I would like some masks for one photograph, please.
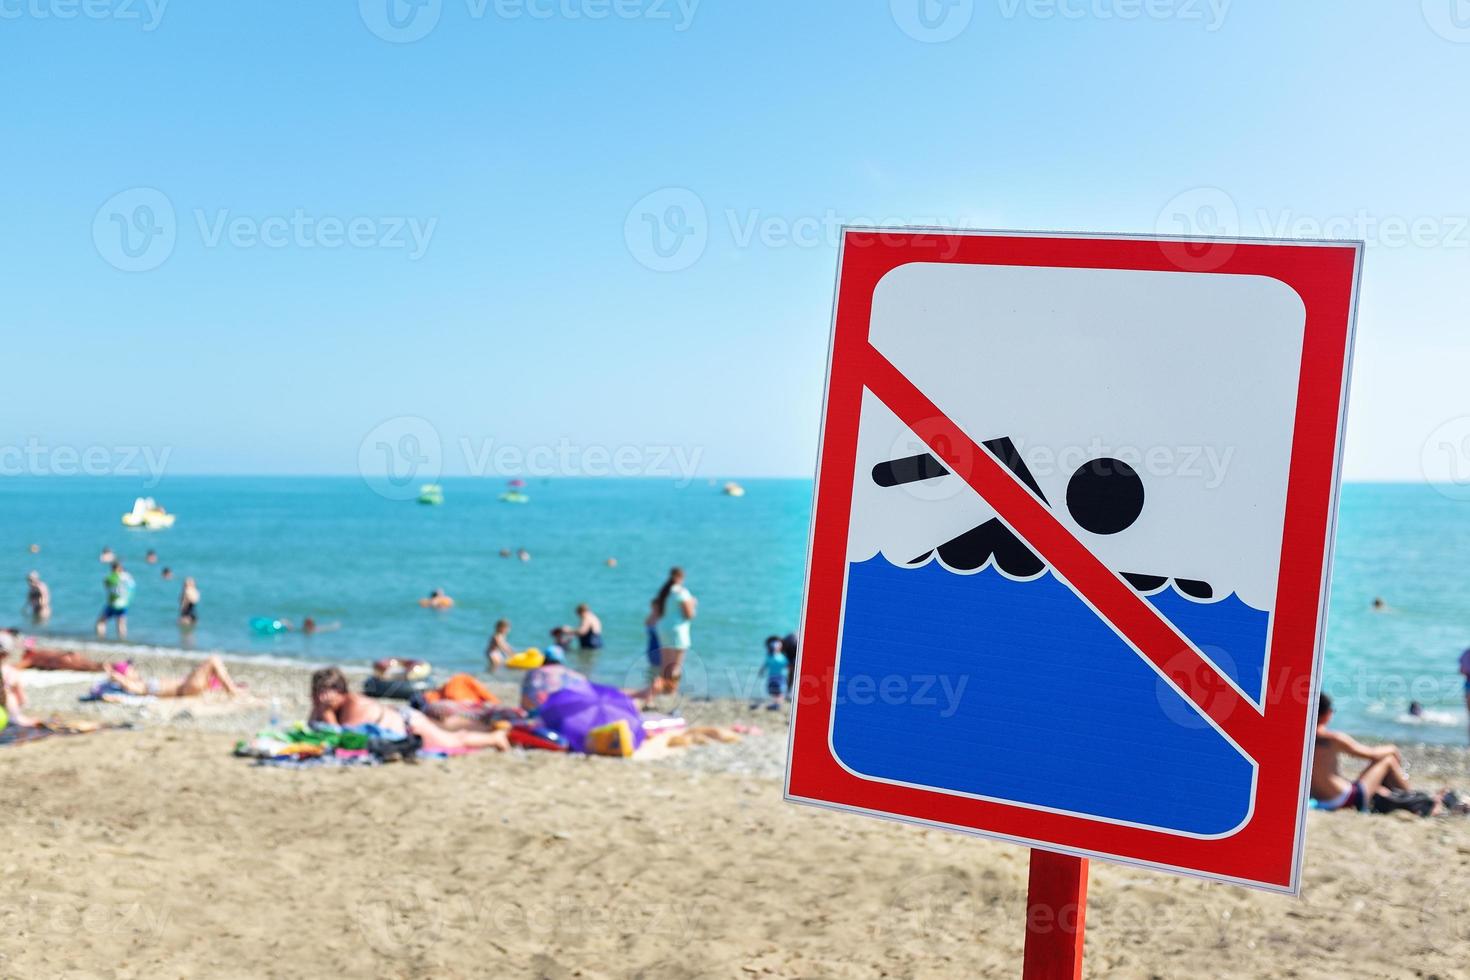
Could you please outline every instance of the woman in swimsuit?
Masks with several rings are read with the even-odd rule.
[[[243,693],[237,683],[233,681],[224,664],[218,656],[212,655],[181,679],[149,680],[144,678],[137,669],[125,664],[121,667],[109,664],[106,668],[109,679],[129,694],[165,698],[174,698],[198,696],[212,690],[222,690],[231,698]]]
[[[181,591],[178,623],[184,627],[194,627],[198,621],[197,608],[201,595],[194,578],[186,577]]]
[[[578,605],[575,610],[579,620],[575,631],[577,635],[580,649],[585,650],[597,650],[603,648],[602,625],[600,618],[592,612],[587,604],[583,603]]]
[[[37,624],[44,624],[51,615],[49,587],[43,582],[37,571],[31,571],[27,577],[27,592],[26,609],[32,621]]]
[[[339,668],[331,667],[316,671],[311,678],[312,708],[310,720],[342,726],[373,725],[389,732],[418,735],[426,748],[453,749],[494,748],[503,752],[511,747],[505,731],[449,731],[420,712],[406,705],[394,710],[371,698],[352,692],[345,676]]]
[[[682,677],[683,664],[691,644],[692,620],[696,613],[697,601],[684,584],[684,573],[681,567],[674,567],[652,603],[648,626],[661,625],[666,616],[673,622],[667,631],[659,630],[664,643],[660,653],[660,675],[655,684],[656,692],[676,694]]]

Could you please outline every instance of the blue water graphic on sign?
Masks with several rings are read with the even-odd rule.
[[[881,556],[849,566],[832,733],[833,749],[840,762],[860,775],[1196,835],[1227,835],[1248,817],[1254,788],[1253,765],[1065,585],[1046,573],[1031,581],[1011,580],[991,567],[974,574],[953,573],[936,562],[917,568],[897,568]],[[1152,598],[1157,608],[1200,647],[1213,647],[1212,659],[1248,692],[1259,691],[1268,616],[1232,598],[1198,603],[1168,591]]]

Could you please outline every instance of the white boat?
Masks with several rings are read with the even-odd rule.
[[[745,489],[733,480],[724,484],[723,489],[723,493],[728,496],[735,497],[743,497],[745,494]]]
[[[141,528],[149,530],[167,529],[173,526],[177,516],[168,512],[151,497],[137,497],[132,510],[122,516],[121,521],[124,526],[132,528]]]

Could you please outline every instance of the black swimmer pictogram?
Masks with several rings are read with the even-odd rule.
[[[1065,494],[1067,511],[1082,529],[1101,535],[1117,534],[1130,528],[1142,513],[1146,495],[1142,479],[1129,464],[1113,457],[1100,457],[1082,464],[1070,477]],[[1010,576],[1028,578],[1041,573],[1046,564],[998,519],[991,518],[909,561],[913,566],[925,562],[936,552],[948,567],[961,571],[971,571],[991,562]],[[925,453],[878,463],[872,470],[873,481],[882,488],[941,478],[951,472],[933,454]],[[1051,505],[1010,438],[1002,437],[980,443],[1044,503]],[[1166,586],[1171,576],[1137,573],[1120,573],[1137,590],[1148,594]],[[1174,577],[1173,581],[1180,592],[1197,599],[1213,599],[1214,590],[1208,582]]]

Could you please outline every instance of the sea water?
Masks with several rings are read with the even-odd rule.
[[[26,571],[37,568],[53,589],[52,633],[86,637],[104,601],[99,551],[112,546],[139,583],[128,623],[132,641],[322,662],[365,661],[389,655],[430,659],[439,670],[482,667],[485,642],[496,618],[510,619],[516,646],[545,645],[550,627],[575,621],[573,606],[585,601],[604,618],[608,647],[577,662],[608,683],[641,683],[645,676],[643,618],[670,565],[681,564],[700,603],[686,685],[693,696],[743,696],[755,690],[764,636],[795,630],[799,614],[811,501],[810,480],[747,480],[745,497],[729,497],[710,481],[533,479],[527,504],[502,503],[503,482],[480,479],[446,479],[441,507],[385,499],[357,478],[166,477],[154,487],[132,479],[8,478],[0,481],[0,605],[19,623]],[[1343,490],[1325,665],[1325,685],[1338,701],[1341,726],[1371,736],[1407,741],[1465,742],[1464,698],[1455,662],[1470,640],[1470,504],[1426,484],[1349,484]],[[152,495],[179,518],[172,529],[152,532],[122,528],[120,518],[138,494]],[[331,634],[260,636],[249,627],[252,617],[280,617],[298,623],[306,616],[342,627]],[[198,629],[183,633],[174,621],[183,576],[195,576],[203,595]],[[417,601],[439,587],[457,600],[453,610],[427,611]],[[1411,699],[1424,703],[1429,722],[1411,722],[1404,713]],[[1221,665],[1248,686],[1249,662]],[[529,562],[498,556],[502,548],[530,552]],[[147,549],[158,551],[158,565],[143,562]],[[1373,597],[1384,599],[1387,611],[1374,612]]]

